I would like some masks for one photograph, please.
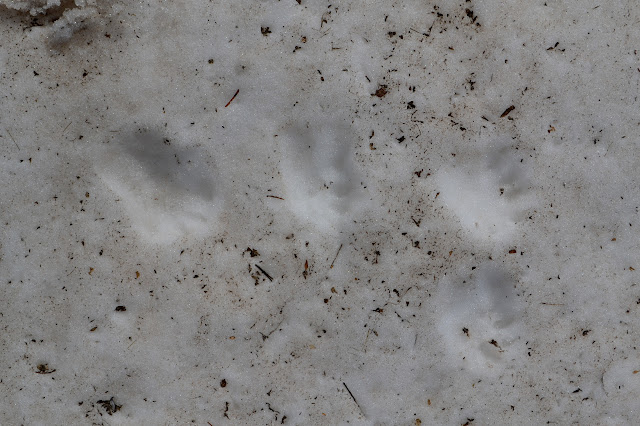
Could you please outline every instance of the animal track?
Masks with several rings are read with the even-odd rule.
[[[469,161],[459,164],[458,167],[442,170],[437,177],[441,191],[441,199],[453,212],[457,216],[464,227],[477,237],[482,238],[498,239],[507,236],[514,229],[519,215],[532,204],[533,195],[528,189],[528,181],[518,159],[505,148],[490,149],[483,162]]]
[[[128,211],[132,221],[142,235],[156,241],[170,241],[184,234],[209,234],[219,213],[222,202],[216,191],[212,167],[204,161],[205,155],[196,150],[178,147],[175,143],[152,132],[136,132],[108,149],[104,156],[106,160],[98,166],[100,176],[110,189],[116,193]]]
[[[288,130],[284,136],[285,145],[283,151],[282,171],[284,176],[288,202],[291,209],[300,219],[309,221],[321,228],[327,230],[337,225],[346,217],[354,213],[357,208],[362,195],[355,177],[352,156],[352,147],[355,136],[347,124],[322,122],[318,124],[294,127]]]
[[[507,274],[490,265],[485,265],[480,267],[470,282],[460,284],[451,282],[445,283],[441,294],[443,310],[439,322],[438,329],[444,337],[446,348],[453,358],[474,369],[482,369],[502,360],[505,352],[508,352],[519,335],[520,327],[518,319],[520,311],[513,288],[513,281]]]

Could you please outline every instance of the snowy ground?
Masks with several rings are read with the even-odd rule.
[[[640,329],[639,156],[640,10],[633,0],[407,0],[403,1],[241,0],[234,1],[0,0],[0,425],[319,424],[397,425],[466,424],[633,424],[640,409]]]

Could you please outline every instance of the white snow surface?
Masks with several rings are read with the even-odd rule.
[[[121,1],[2,0],[0,10],[0,424],[211,425],[314,425],[635,424],[640,410],[640,329],[639,158],[640,9],[634,1],[560,0],[351,0]]]

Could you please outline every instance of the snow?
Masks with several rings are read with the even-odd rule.
[[[640,407],[638,216],[640,197],[636,148],[640,135],[637,116],[639,12],[632,2],[488,0],[439,1],[281,1],[189,2],[104,0],[100,1],[0,1],[0,395],[0,424],[364,424],[632,424]]]

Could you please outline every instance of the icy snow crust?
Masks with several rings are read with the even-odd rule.
[[[632,1],[325,1],[143,2],[0,1],[0,366],[0,424],[394,424],[632,424],[640,407],[638,215],[638,56],[640,11]]]

